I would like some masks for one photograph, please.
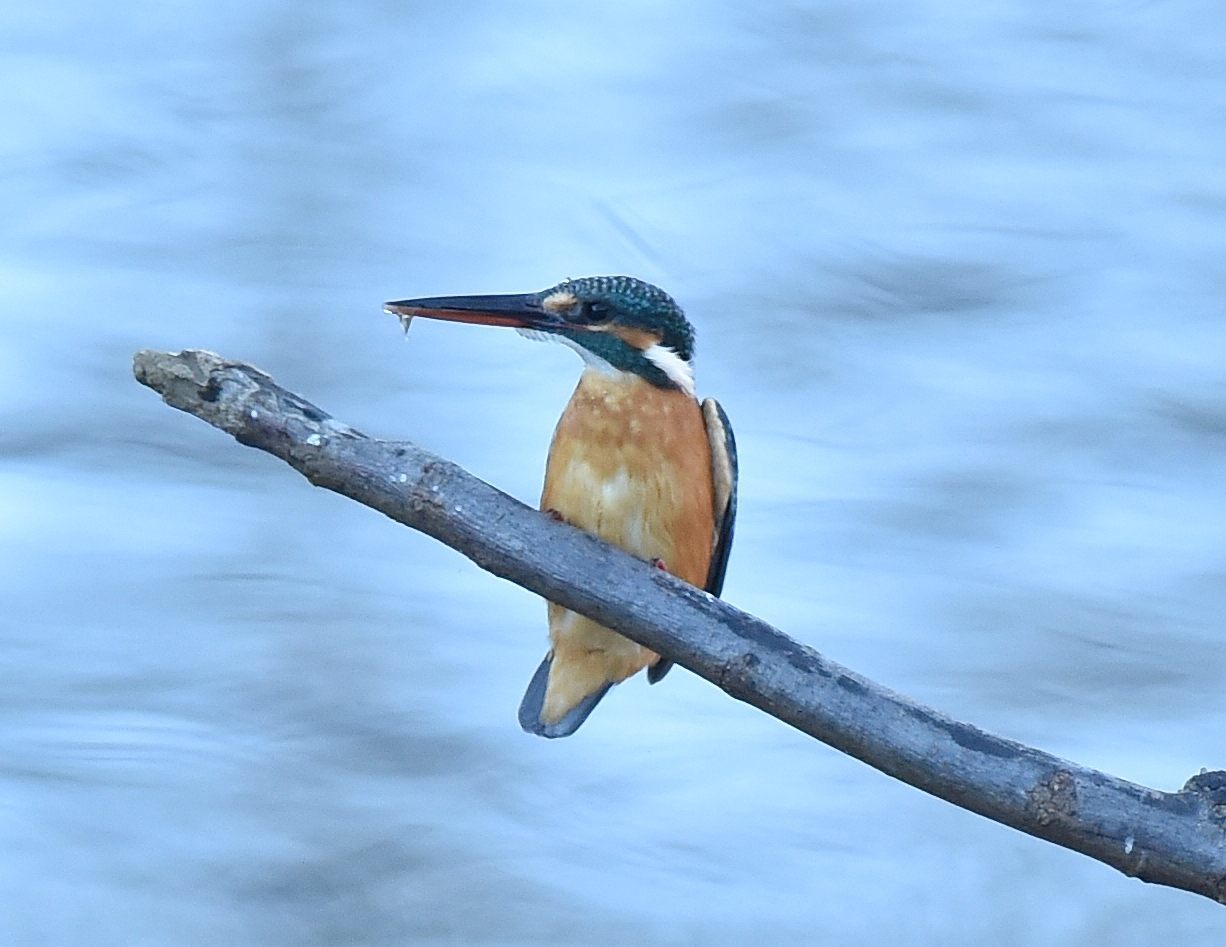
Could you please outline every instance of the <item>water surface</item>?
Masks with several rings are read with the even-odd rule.
[[[1214,4],[775,4],[465,5],[255,2],[12,7],[0,14],[0,179],[7,213],[0,235],[0,593],[0,762],[0,939],[16,943],[818,943],[1221,943],[1226,922],[1209,901],[1145,885],[922,795],[793,732],[681,671],[657,689],[635,680],[614,693],[573,740],[546,743],[519,732],[514,708],[545,646],[542,604],[442,547],[332,494],[160,403],[129,375],[135,349],[205,347],[250,362],[369,434],[413,439],[527,501],[536,499],[549,433],[579,370],[573,354],[495,331],[418,322],[406,345],[380,301],[409,295],[538,290],[566,276],[629,272],[667,287],[699,327],[699,389],[723,400],[742,453],[741,519],[725,596],[842,662],[961,719],[1164,790],[1223,759],[1226,584],[1225,72],[1226,23]]]

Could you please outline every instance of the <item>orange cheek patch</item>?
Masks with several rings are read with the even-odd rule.
[[[644,351],[661,341],[660,337],[648,331],[642,329],[620,326],[610,326],[608,331],[639,351]]]

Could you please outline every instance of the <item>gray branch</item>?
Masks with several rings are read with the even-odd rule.
[[[290,464],[313,484],[338,492],[449,545],[486,570],[605,624],[685,667],[728,693],[899,780],[985,817],[1091,857],[1143,881],[1178,887],[1226,904],[1226,771],[1194,775],[1179,793],[1154,790],[1076,764],[950,718],[895,693],[839,665],[760,620],[566,524],[554,521],[412,443],[375,440],[336,420],[254,368],[203,351],[176,354],[144,350],[134,357],[134,375],[172,405]]]

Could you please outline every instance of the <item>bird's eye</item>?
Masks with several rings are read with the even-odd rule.
[[[580,307],[579,320],[589,324],[598,324],[608,321],[613,315],[611,308],[605,303],[593,301],[584,301]]]

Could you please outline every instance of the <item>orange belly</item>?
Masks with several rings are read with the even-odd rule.
[[[592,369],[586,370],[558,425],[550,450],[541,507],[558,511],[566,521],[645,559],[660,558],[671,573],[699,587],[705,583],[713,546],[713,493],[710,451],[701,412],[696,399],[678,390],[659,388],[631,374],[610,375]],[[554,658],[542,714],[545,723],[555,722],[585,697],[609,683],[618,683],[659,660],[655,653],[582,616],[550,602],[547,610]]]

